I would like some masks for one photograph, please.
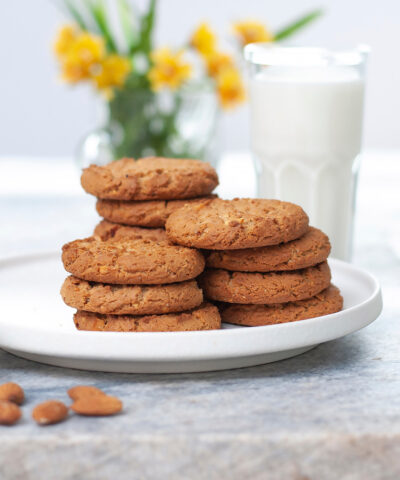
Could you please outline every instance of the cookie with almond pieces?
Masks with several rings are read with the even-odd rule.
[[[104,315],[96,313],[82,311],[78,311],[74,316],[75,327],[79,330],[97,331],[108,332],[168,332],[209,330],[220,329],[221,325],[221,319],[217,307],[209,303],[204,303],[201,305],[191,310],[178,313],[172,313],[161,315],[148,315],[144,316],[124,315]]]
[[[122,225],[103,220],[95,228],[93,235],[99,237],[102,241],[112,240],[116,241],[123,240],[149,240],[157,242],[169,242],[165,230],[162,228],[148,228]]]
[[[220,310],[222,322],[245,326],[257,326],[272,325],[308,319],[326,315],[338,312],[343,308],[343,299],[338,288],[331,284],[328,288],[311,298],[292,302],[266,305],[238,304],[224,304],[220,305]]]
[[[61,289],[61,294],[65,303],[75,309],[105,314],[130,314],[134,315],[159,314],[184,311],[197,307],[203,302],[203,295],[195,280],[161,285],[116,285],[92,282],[86,281],[70,275],[65,281]]]
[[[195,205],[216,197],[215,195],[200,197],[182,200],[159,200],[137,201],[110,200],[102,199],[97,199],[96,208],[99,215],[108,221],[125,225],[148,227],[164,227],[166,221],[171,214],[180,208],[187,204]]]
[[[304,268],[318,264],[326,260],[330,254],[331,246],[328,237],[320,230],[311,226],[308,231],[301,237],[286,243],[270,246],[248,249],[217,251],[210,251],[206,258],[206,266],[213,268],[220,268],[232,271],[255,272],[284,271],[295,270]]]
[[[260,304],[283,303],[311,298],[330,286],[331,274],[327,261],[315,266],[293,271],[259,273],[239,272],[234,272],[218,269],[207,269],[200,278],[199,283],[203,290],[205,297],[212,300],[230,303],[249,304]]]
[[[212,250],[231,250],[267,246],[290,241],[300,237],[308,231],[308,217],[301,207],[290,203],[277,200],[257,199],[251,199],[247,198],[230,200],[217,199],[194,205],[188,204],[170,215],[166,223],[167,236],[173,242],[181,245]]]
[[[203,271],[205,263],[203,255],[197,250],[176,245],[171,245],[165,242],[156,242],[149,240],[138,240],[102,241],[94,236],[89,238],[72,241],[63,246],[62,253],[62,259],[65,269],[76,277],[86,280],[95,282],[117,284],[163,284],[180,282],[193,279]]]
[[[150,157],[137,160],[126,158],[112,162],[104,166],[91,165],[82,171],[81,184],[85,191],[99,198],[115,200],[153,200],[186,199],[210,194],[218,184],[218,177],[214,168],[208,163],[198,160],[155,157]]]

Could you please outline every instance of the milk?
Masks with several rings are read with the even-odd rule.
[[[364,83],[358,70],[350,67],[308,66],[290,67],[274,66],[261,68],[250,79],[251,143],[258,170],[258,196],[264,198],[276,198],[300,204],[310,217],[310,224],[321,229],[329,235],[332,245],[332,255],[337,258],[350,259],[355,188],[357,178],[358,160],[361,144],[364,88]]]

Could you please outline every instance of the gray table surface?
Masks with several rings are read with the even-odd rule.
[[[397,189],[400,184],[400,164],[394,156],[370,156],[362,171],[360,184],[354,262],[377,276],[383,287],[384,311],[379,320],[362,331],[322,345],[299,357],[263,366],[215,373],[167,375],[108,374],[64,369],[42,365],[21,359],[0,351],[0,382],[15,381],[24,387],[27,397],[22,421],[15,427],[0,427],[0,479],[107,479],[111,478],[242,479],[295,479],[300,480],[343,479],[392,480],[400,478],[400,326],[400,198]],[[96,219],[91,198],[77,195],[50,197],[45,194],[28,197],[19,195],[0,195],[0,218],[6,221],[0,239],[1,255],[52,248],[66,240],[87,234]],[[65,423],[45,428],[37,427],[29,417],[34,404],[50,398],[68,401],[66,390],[77,383],[95,385],[122,399],[125,406],[124,413],[115,417],[94,419],[72,416]]]

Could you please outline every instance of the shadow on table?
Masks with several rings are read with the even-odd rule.
[[[366,355],[368,350],[367,344],[368,340],[361,334],[354,334],[341,339],[322,344],[310,351],[290,359],[263,365],[238,369],[200,373],[166,374],[130,374],[84,371],[50,366],[29,361],[16,357],[0,350],[0,366],[4,374],[6,370],[16,371],[21,370],[25,373],[36,373],[40,375],[55,375],[66,378],[73,377],[76,381],[92,383],[97,380],[105,384],[118,382],[119,383],[137,382],[144,383],[172,383],[204,381],[224,381],[266,377],[276,377],[297,375],[305,373],[313,374],[326,373],[332,370],[340,370],[361,362]]]

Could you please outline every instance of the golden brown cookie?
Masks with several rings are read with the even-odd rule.
[[[326,315],[340,311],[343,306],[343,299],[338,288],[332,285],[312,298],[293,302],[266,305],[236,304],[224,304],[220,306],[220,311],[223,322],[246,326],[257,326],[270,325],[307,319]]]
[[[315,265],[324,261],[328,258],[331,249],[329,238],[323,232],[311,226],[310,229],[300,238],[289,242],[271,246],[248,249],[217,251],[210,252],[206,259],[206,266],[214,268],[220,268],[232,271],[255,272],[284,271],[300,269]]]
[[[115,284],[154,284],[173,283],[193,279],[203,271],[205,262],[201,253],[196,250],[174,245],[170,245],[164,242],[155,242],[148,240],[101,241],[93,236],[85,239],[73,241],[63,246],[62,260],[67,271],[77,277],[90,281]]]
[[[316,266],[294,271],[261,273],[229,272],[225,270],[213,269],[207,270],[199,280],[200,285],[206,298],[229,303],[252,304],[261,304],[282,303],[310,298],[316,295],[329,286],[331,278],[330,269],[326,261]]]
[[[157,242],[168,242],[165,230],[161,228],[148,228],[128,226],[112,223],[106,220],[103,220],[96,226],[93,234],[104,241],[111,240],[117,241],[122,240],[151,240]]]
[[[189,310],[200,305],[203,300],[202,292],[195,280],[163,285],[112,285],[85,281],[73,276],[68,276],[61,289],[61,294],[66,304],[77,309],[105,314],[129,314],[136,315],[161,314]]]
[[[85,191],[102,199],[129,200],[180,199],[191,198],[209,194],[218,184],[217,172],[209,164],[198,160],[184,159],[174,159],[154,157],[150,157],[137,160],[126,158],[113,162],[105,166],[92,165],[82,171],[81,184]]]
[[[176,212],[171,214],[166,223],[167,234],[171,241],[182,245],[215,250],[227,250],[267,246],[289,241],[301,237],[308,229],[308,217],[300,207],[294,204],[277,200],[255,199],[239,199],[229,200],[215,199],[201,204],[191,205],[186,205]]]
[[[135,316],[131,315],[104,315],[82,311],[78,311],[74,316],[74,320],[77,330],[125,332],[163,332],[205,330],[219,329],[221,325],[221,319],[217,307],[209,303],[205,303],[200,306],[191,310],[179,313],[173,313],[161,315]]]
[[[170,214],[187,204],[195,205],[201,203],[205,200],[215,198],[215,195],[183,200],[163,200],[141,201],[130,201],[112,200],[98,199],[96,206],[97,212],[104,218],[112,222],[128,225],[147,227],[164,227],[166,221]]]

